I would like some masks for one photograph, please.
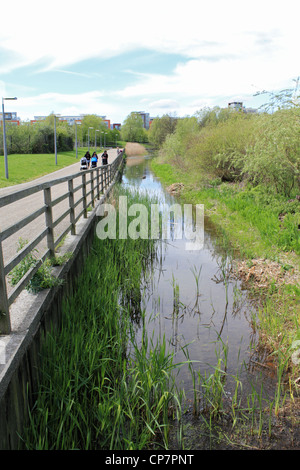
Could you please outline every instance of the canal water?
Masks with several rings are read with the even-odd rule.
[[[219,358],[226,356],[226,365],[228,394],[230,395],[230,376],[238,376],[240,381],[251,389],[257,377],[257,369],[253,372],[257,351],[255,351],[256,339],[252,326],[252,318],[255,313],[255,306],[249,295],[232,273],[232,260],[225,242],[208,218],[204,218],[204,241],[203,248],[198,250],[186,250],[186,239],[168,239],[157,242],[156,260],[149,269],[147,282],[141,291],[141,308],[146,314],[148,335],[153,337],[153,341],[160,340],[165,336],[170,351],[174,353],[174,363],[186,362],[188,356],[193,363],[193,370],[202,376],[213,372]],[[128,157],[122,183],[127,187],[133,187],[157,198],[163,203],[170,205],[179,200],[165,191],[160,181],[149,169],[149,161],[151,157],[146,155],[145,157]],[[193,400],[193,383],[190,369],[186,364],[180,367],[176,379],[177,385],[184,389],[186,397]],[[141,339],[142,335],[142,326],[136,324],[136,336]]]

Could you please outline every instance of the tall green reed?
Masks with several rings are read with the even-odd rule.
[[[62,325],[60,331],[54,330],[46,333],[41,356],[40,386],[34,406],[30,411],[30,422],[22,437],[23,447],[29,449],[140,449],[161,447],[168,448],[170,410],[176,409],[175,415],[180,415],[180,401],[172,385],[173,356],[169,354],[165,340],[155,343],[153,338],[148,337],[143,311],[134,303],[139,304],[140,285],[143,280],[147,262],[154,254],[154,242],[147,240],[100,240],[95,238],[93,247],[75,287],[73,296],[64,300],[62,308]],[[140,321],[144,326],[142,343],[138,344],[135,338],[133,325]]]

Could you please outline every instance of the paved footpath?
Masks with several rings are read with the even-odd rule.
[[[34,184],[42,183],[48,181],[56,179],[76,173],[80,171],[80,159],[78,159],[76,163],[56,171],[38,178],[29,182],[11,186],[2,188],[0,188],[0,197],[31,186]],[[116,149],[108,149],[108,164],[112,163],[116,159],[117,155]],[[3,219],[0,215],[0,227],[3,228]],[[98,166],[101,166],[101,162],[100,153],[98,153],[99,159]]]
[[[37,193],[29,196],[6,207],[0,208],[0,230],[3,230],[9,226],[35,211],[44,204],[44,199],[43,190]],[[3,242],[3,253],[5,265],[16,254],[19,238],[30,241],[42,231],[45,227],[45,217],[44,214]],[[76,163],[64,168],[39,178],[29,182],[4,188],[0,188],[0,197],[6,195],[11,194],[19,190],[24,189],[36,184],[45,182],[80,172],[80,159]],[[53,208],[53,220],[55,220],[68,209],[68,198]],[[52,200],[67,192],[67,183],[55,185],[51,189],[51,194]],[[112,163],[118,155],[116,149],[108,149],[108,163]],[[55,233],[56,237],[64,230],[61,222],[55,229]],[[45,248],[45,241],[36,247],[41,256]],[[74,180],[74,187],[82,183],[80,176]],[[82,196],[81,191],[75,192],[75,201]],[[78,211],[83,207],[79,204],[77,208]],[[69,217],[66,218],[65,224],[69,223]],[[98,166],[101,165],[100,157]]]

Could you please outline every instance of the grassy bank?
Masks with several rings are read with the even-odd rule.
[[[299,209],[300,203],[297,199],[291,200],[267,191],[259,186],[253,187],[236,183],[220,183],[220,181],[204,181],[203,174],[197,178],[197,173],[184,171],[168,163],[160,163],[158,159],[153,159],[151,163],[152,170],[166,186],[179,182],[185,184],[180,196],[185,202],[204,204],[205,212],[230,242],[236,261],[236,274],[243,279],[246,286],[251,289],[260,306],[255,326],[260,334],[261,343],[275,356],[283,355],[286,362],[286,368],[295,380],[299,377],[299,366],[291,363],[292,343],[300,338],[300,319],[299,256],[300,252],[299,235],[300,213]]]
[[[0,188],[10,186],[27,182],[56,171],[72,164],[78,163],[78,172],[79,170],[79,163],[81,156],[82,158],[88,149],[83,147],[84,148],[78,148],[78,157],[76,160],[76,151],[62,152],[57,154],[57,166],[55,163],[55,154],[15,154],[8,155],[8,163],[9,179],[5,179],[5,173],[4,156],[0,157]]]
[[[61,331],[52,331],[47,334],[42,352],[40,388],[31,415],[31,422],[26,434],[22,437],[26,449],[52,449],[63,450],[78,449],[101,450],[107,449],[120,450],[156,448],[157,446],[168,447],[169,413],[171,404],[176,407],[176,396],[173,392],[171,377],[173,358],[168,352],[165,342],[156,345],[148,335],[143,313],[140,308],[140,287],[143,283],[145,270],[154,253],[154,243],[150,240],[132,239],[122,240],[100,239],[95,237],[92,249],[76,286],[74,296],[64,300]],[[141,344],[137,344],[134,331],[137,324],[143,327],[143,338]],[[129,202],[136,201],[135,196],[126,192]],[[116,192],[111,202],[118,200]]]

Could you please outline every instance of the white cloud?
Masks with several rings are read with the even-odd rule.
[[[2,97],[3,97],[7,96],[6,89],[6,85],[4,81],[0,80],[0,93]]]
[[[57,68],[80,61],[89,57],[109,57],[137,47],[144,47],[170,53],[180,53],[190,57],[200,57],[209,59],[214,56],[241,55],[266,46],[268,38],[273,37],[273,47],[284,48],[295,40],[293,50],[297,48],[296,36],[298,28],[294,8],[297,3],[292,0],[286,0],[283,8],[281,3],[268,0],[261,1],[253,0],[246,5],[239,0],[201,2],[197,0],[188,0],[183,4],[168,0],[152,0],[145,12],[138,0],[119,1],[114,3],[85,0],[84,5],[81,1],[63,0],[53,0],[45,6],[38,0],[16,0],[12,2],[4,2],[1,8],[2,21],[0,34],[1,46],[16,54],[16,60],[6,64],[8,69],[46,59],[47,63],[44,67]]]
[[[22,116],[22,119],[31,119],[35,115],[48,115],[52,112],[60,114],[70,114],[71,108],[74,114],[87,113],[97,113],[96,109],[102,109],[101,101],[103,94],[97,91],[87,93],[75,94],[45,93],[38,95],[18,98],[18,102],[17,106],[18,110],[18,114]]]
[[[178,101],[170,99],[160,99],[162,100],[158,100],[151,103],[149,103],[149,108],[162,109],[175,109],[179,107],[179,105]]]
[[[206,2],[199,0],[186,0],[184,4],[168,0],[153,0],[148,4],[146,13],[139,0],[100,2],[96,0],[53,0],[45,6],[40,0],[15,0],[1,4],[0,53],[1,60],[0,71],[1,75],[0,88],[2,96],[11,88],[4,81],[6,73],[12,71],[22,80],[20,67],[34,65],[35,72],[50,70],[72,75],[77,79],[95,75],[93,70],[88,69],[72,72],[68,70],[68,66],[93,57],[105,58],[119,55],[123,52],[144,48],[168,54],[181,54],[182,60],[170,74],[137,72],[132,70],[132,82],[130,86],[119,85],[110,95],[93,91],[68,94],[58,93],[41,93],[38,89],[35,96],[27,90],[32,95],[18,100],[18,112],[23,118],[39,114],[48,114],[53,110],[62,114],[73,110],[73,114],[93,112],[116,116],[127,116],[139,103],[149,107],[149,111],[156,113],[169,109],[178,113],[192,114],[203,105],[214,105],[230,96],[245,97],[252,96],[256,89],[279,89],[291,85],[291,80],[300,74],[298,62],[298,1],[285,0],[284,4],[275,0],[253,0],[246,3],[239,0],[213,0]]]
[[[292,86],[291,80],[299,75],[298,63],[287,54],[277,61],[271,58],[251,56],[240,59],[222,59],[218,61],[196,60],[190,60],[177,66],[172,75],[151,74],[141,75],[136,83],[117,91],[116,94],[124,98],[136,98],[140,96],[165,97],[160,99],[162,103],[180,95],[184,100],[192,97],[207,101],[211,97],[220,97],[232,95],[253,95],[256,87],[261,90],[267,86],[271,89],[277,89],[288,85]]]

